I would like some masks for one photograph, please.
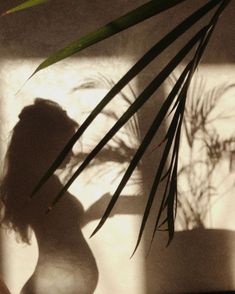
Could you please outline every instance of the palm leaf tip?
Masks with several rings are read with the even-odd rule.
[[[1,16],[7,15],[23,10],[30,8],[34,6],[36,6],[47,2],[51,0],[28,0],[4,12]]]

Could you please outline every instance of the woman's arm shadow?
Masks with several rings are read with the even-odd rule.
[[[138,215],[142,214],[143,210],[143,201],[142,197],[133,195],[132,196],[126,195],[121,195],[116,204],[112,210],[109,216],[110,217],[112,217],[116,215]],[[89,223],[93,221],[101,219],[106,209],[112,198],[112,195],[109,193],[105,193],[85,211],[84,219],[81,225],[83,227],[87,225]]]

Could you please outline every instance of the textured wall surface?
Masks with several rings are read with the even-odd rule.
[[[32,103],[37,96],[58,102],[79,125],[108,90],[113,81],[117,81],[140,56],[155,42],[201,4],[207,2],[189,0],[177,7],[96,45],[41,72],[25,83],[38,64],[48,55],[72,41],[145,2],[146,1],[95,1],[53,0],[48,3],[1,19],[0,39],[1,43],[0,53],[1,159],[3,161],[11,131],[18,120],[18,115],[23,107]],[[129,259],[135,244],[142,213],[155,169],[159,161],[159,153],[153,151],[165,133],[164,125],[160,134],[152,144],[140,167],[124,192],[122,199],[115,209],[115,215],[109,219],[100,232],[90,240],[89,236],[97,224],[97,220],[92,220],[84,227],[83,232],[96,260],[99,271],[99,281],[95,294],[125,294],[133,293],[137,294],[176,293],[213,290],[234,290],[235,286],[234,260],[232,250],[234,246],[234,233],[221,231],[204,236],[204,232],[196,231],[196,235],[192,237],[179,233],[169,249],[164,249],[165,240],[161,232],[156,238],[150,255],[146,258],[155,218],[154,213],[159,203],[154,207],[143,242],[133,258]],[[70,191],[87,209],[105,194],[112,194],[130,157],[128,150],[135,150],[153,118],[154,110],[159,108],[167,86],[163,86],[137,115],[139,136],[128,125],[112,144],[114,152],[106,154],[72,185]],[[235,2],[233,1],[221,17],[197,74],[205,80],[207,89],[211,89],[220,84],[233,84],[235,76],[234,33],[234,16]],[[1,249],[3,277],[13,294],[18,294],[22,286],[33,272],[38,258],[37,242],[34,236],[30,246],[15,242],[14,236],[3,231]],[[233,211],[234,203],[233,175],[229,174],[228,184],[231,189],[226,197],[219,197],[206,220],[206,226],[215,229],[235,230]],[[165,52],[131,83],[134,95],[128,87],[123,91],[132,101],[154,77],[196,29],[194,28]],[[110,115],[102,115],[76,148],[76,152],[88,152],[94,143],[113,122],[113,114],[120,116],[127,105],[120,95],[108,109]],[[234,118],[226,123],[220,123],[214,126],[222,137],[235,133]],[[232,110],[235,105],[232,100],[235,92],[231,90],[220,105],[218,109]],[[224,159],[221,164],[213,181],[218,181],[228,173],[229,160]],[[222,266],[209,254],[214,247],[216,257],[221,251],[225,275],[219,276],[219,270],[212,268]],[[194,259],[200,261],[193,271],[188,270],[188,265],[192,266]],[[10,0],[0,7],[1,11],[12,4]],[[97,211],[100,217],[105,205]],[[216,244],[216,239],[220,239],[220,244]]]

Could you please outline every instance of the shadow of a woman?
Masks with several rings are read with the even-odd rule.
[[[66,194],[50,213],[46,215],[45,212],[55,196],[61,189],[62,185],[56,176],[52,176],[37,194],[33,200],[29,201],[29,197],[33,189],[40,178],[66,143],[74,133],[77,126],[76,122],[69,118],[66,113],[58,104],[48,100],[37,98],[33,104],[24,108],[20,114],[18,123],[14,127],[6,158],[6,170],[1,189],[1,197],[5,207],[5,212],[3,223],[16,231],[24,242],[30,243],[30,229],[34,231],[37,240],[39,251],[39,258],[34,272],[21,291],[22,294],[43,294],[47,293],[86,294],[94,293],[98,279],[98,272],[95,259],[81,231],[81,225],[84,215],[84,211],[80,202],[68,192]],[[72,154],[62,163],[60,168],[64,168],[68,162]]]

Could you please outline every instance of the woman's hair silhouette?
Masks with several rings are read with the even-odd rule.
[[[37,98],[33,105],[27,106],[23,109],[19,116],[19,120],[13,129],[12,136],[6,156],[5,174],[1,186],[1,198],[5,207],[4,217],[2,223],[15,230],[23,241],[29,243],[30,238],[29,231],[29,227],[32,215],[29,215],[30,204],[29,199],[33,187],[50,165],[65,143],[74,132],[77,126],[76,122],[68,117],[66,112],[56,103],[46,99]]]

